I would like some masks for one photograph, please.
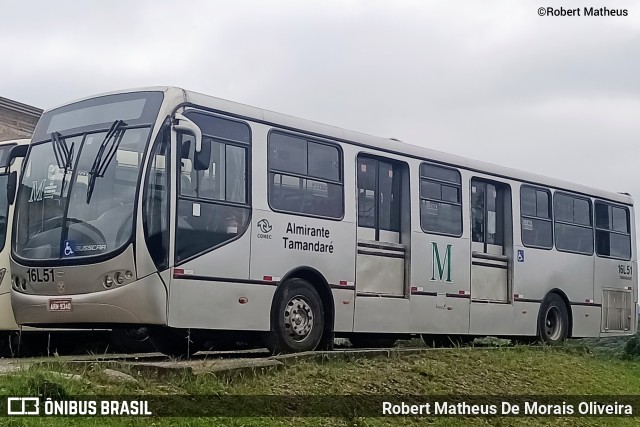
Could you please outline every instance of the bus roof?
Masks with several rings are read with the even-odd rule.
[[[629,205],[633,205],[633,199],[629,194],[612,192],[548,177],[448,153],[387,138],[374,136],[279,113],[175,87],[161,86],[122,90],[95,95],[64,104],[65,105],[96,97],[121,93],[159,91],[164,92],[166,101],[178,104],[189,103],[200,105],[235,117],[259,122],[309,134],[386,152],[478,172],[485,174],[582,194],[610,200]]]

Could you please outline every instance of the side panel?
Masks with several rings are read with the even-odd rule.
[[[175,327],[226,330],[240,330],[269,331],[269,316],[271,303],[276,287],[272,285],[262,284],[251,284],[192,279],[174,278],[172,282],[173,289],[170,310],[169,325]]]
[[[635,285],[637,278],[637,262],[595,257],[594,302],[602,305],[602,316],[600,326],[588,336],[598,336],[597,332],[600,331],[600,336],[611,336],[635,333],[637,327],[636,316],[636,297]]]
[[[245,284],[237,283],[249,279],[249,261],[247,256],[250,252],[251,240],[251,225],[242,237],[210,252],[204,254],[179,266],[184,272],[184,276],[174,276],[171,280],[169,304],[169,326],[187,328],[234,329],[245,329],[268,330],[268,310],[274,290],[274,286]],[[239,297],[248,297],[249,303],[239,304]]]
[[[415,332],[445,334],[467,334],[469,329],[469,312],[470,272],[469,243],[468,239],[425,234],[421,231],[414,232],[412,240],[411,323],[411,330]]]
[[[518,310],[515,311],[516,318],[531,315],[530,323],[524,324],[515,333],[525,335],[535,335],[537,331],[537,318],[542,300],[552,290],[556,289],[565,294],[571,303],[568,308],[573,320],[573,327],[572,336],[597,336],[598,328],[594,322],[594,318],[600,319],[600,308],[593,292],[594,280],[594,256],[558,251],[555,247],[551,249],[544,249],[525,247],[522,242],[521,205],[520,186],[512,186],[514,193],[513,205],[514,215],[514,246],[513,263],[514,267],[513,296],[516,302],[528,302],[526,307],[527,315]],[[555,244],[555,227],[553,227],[554,239]]]
[[[310,268],[321,274],[332,288],[347,287],[343,290],[333,289],[335,313],[334,328],[336,332],[350,332],[353,327],[354,294],[356,233],[355,218],[355,168],[352,162],[354,156],[350,153],[351,147],[343,145],[344,179],[344,219],[334,220],[276,212],[271,209],[268,198],[267,139],[271,127],[252,123],[253,143],[252,147],[253,165],[253,202],[250,280],[264,280],[267,276],[278,282],[289,273],[300,268]]]
[[[410,326],[409,318],[410,300],[403,298],[395,298],[371,296],[358,296],[356,302],[356,307],[357,315],[354,322],[353,332],[407,333]]]

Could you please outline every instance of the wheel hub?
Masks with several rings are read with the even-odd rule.
[[[290,338],[296,341],[302,341],[308,337],[313,327],[313,319],[314,315],[308,300],[302,296],[294,296],[286,305],[283,315],[285,329]]]
[[[545,319],[545,330],[547,335],[551,340],[555,340],[559,339],[562,333],[562,327],[561,316],[560,311],[558,307],[550,307],[546,314]]]

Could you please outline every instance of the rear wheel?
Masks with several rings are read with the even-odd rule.
[[[154,327],[149,330],[149,336],[152,343],[156,350],[170,357],[179,359],[184,358],[189,358],[199,350],[197,343],[191,339],[191,335],[189,330],[166,327]]]
[[[321,341],[324,328],[324,310],[318,292],[308,281],[298,278],[286,280],[281,290],[276,294],[276,299],[272,312],[271,330],[265,337],[265,344],[272,353],[284,353],[308,351],[315,350]]]
[[[542,303],[538,317],[538,336],[541,342],[552,345],[560,344],[568,337],[569,331],[569,317],[567,308],[562,298],[555,294],[549,294]]]

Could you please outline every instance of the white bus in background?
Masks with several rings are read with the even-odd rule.
[[[106,94],[74,102],[44,113],[33,136],[18,194],[12,252],[13,308],[18,322],[30,325],[75,328],[149,326],[157,348],[167,354],[182,355],[198,351],[206,340],[222,340],[242,336],[261,341],[275,353],[330,348],[334,337],[348,337],[355,346],[390,345],[399,337],[420,334],[429,342],[481,335],[536,337],[550,344],[572,337],[631,335],[636,330],[637,271],[633,201],[628,195],[604,191],[312,122],[176,88],[153,88]],[[55,179],[50,171],[64,171]]]
[[[0,142],[0,329],[2,336],[0,343],[0,355],[9,355],[14,353],[13,345],[17,345],[15,338],[19,329],[14,317],[11,305],[11,275],[9,263],[10,256],[11,224],[14,209],[9,204],[7,196],[7,188],[9,177],[12,171],[19,171],[22,159],[26,153],[26,149],[29,143],[28,139],[17,140]],[[14,162],[10,161],[12,148],[15,156]],[[16,154],[21,150],[20,156]]]
[[[14,205],[9,203],[15,194],[17,178],[30,141],[25,139],[0,142],[0,335],[0,356],[38,354],[52,354],[56,352],[66,352],[83,347],[77,343],[91,344],[92,339],[106,338],[109,343],[119,351],[148,351],[152,349],[146,341],[145,331],[137,329],[122,330],[112,334],[105,330],[98,331],[94,334],[89,334],[84,331],[71,331],[63,329],[46,329],[22,327],[16,323],[11,305],[11,297],[12,277],[9,263],[10,257]]]

